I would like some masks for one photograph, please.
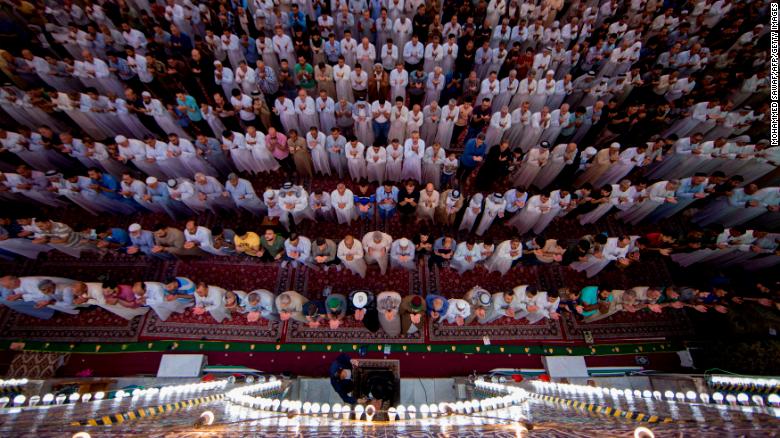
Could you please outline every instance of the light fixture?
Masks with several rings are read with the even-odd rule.
[[[656,390],[657,391],[653,391],[653,397],[658,400],[660,400],[662,399],[662,395],[661,392]]]
[[[93,398],[96,400],[102,400],[105,398],[105,394],[103,391],[100,391],[96,392]]]
[[[373,418],[376,413],[376,408],[372,405],[370,404],[366,406],[365,411],[366,420],[369,422],[372,422]]]
[[[199,416],[199,420],[198,424],[206,426],[209,426],[213,424],[215,417],[214,413],[212,411],[208,410],[206,411],[205,411]]]
[[[341,404],[339,403],[335,403],[332,407],[332,411],[334,418],[338,418],[338,417],[341,412]]]
[[[47,405],[52,403],[54,400],[54,395],[50,393],[48,393],[44,395],[42,399],[42,402]]]
[[[653,432],[648,428],[643,426],[640,426],[635,429],[633,434],[634,438],[653,438],[655,437]]]
[[[22,394],[19,394],[13,398],[13,405],[16,406],[21,406],[26,400],[26,396]]]
[[[388,410],[388,415],[389,419],[391,422],[396,420],[397,415],[397,411],[395,407],[390,407]]]
[[[28,404],[30,406],[34,406],[38,404],[40,402],[41,398],[40,396],[36,395],[29,397]]]
[[[303,411],[304,414],[308,414],[311,413],[311,403],[307,401],[308,402],[303,403],[302,407]]]
[[[717,403],[722,403],[724,399],[724,398],[723,394],[719,393],[720,392],[716,392],[712,394],[712,399]]]
[[[685,393],[685,397],[689,400],[692,401],[696,400],[697,396],[697,394],[693,391],[688,391]]]
[[[328,403],[323,403],[321,407],[321,413],[324,415],[328,415],[330,412],[331,407],[330,406]]]
[[[415,406],[411,405],[407,408],[407,413],[410,419],[414,419],[416,418],[417,410]]]
[[[710,401],[710,395],[706,393],[700,393],[699,396],[702,402],[705,403],[709,403]]]
[[[0,397],[0,408],[4,408],[9,402],[10,401],[9,397],[7,397],[3,396],[5,397]]]
[[[311,413],[316,415],[320,413],[320,411],[321,407],[319,403],[312,403],[310,407],[310,411]]]
[[[55,400],[55,404],[57,405],[61,405],[67,400],[67,396],[63,394],[60,394],[56,396]]]
[[[764,401],[763,397],[757,394],[756,394],[752,396],[751,399],[753,403],[759,406],[764,406]]]
[[[68,401],[72,403],[75,402],[77,402],[80,398],[81,397],[79,393],[75,392],[73,393],[71,393],[68,397]]]
[[[773,406],[777,406],[780,405],[780,395],[773,393],[768,396],[767,400],[769,404]]]
[[[648,390],[644,390],[643,392],[642,390],[642,397],[647,398],[651,398],[652,396],[652,392]]]
[[[737,401],[742,404],[748,404],[749,400],[749,396],[745,393],[739,393],[737,396]]]
[[[84,393],[81,397],[81,401],[83,402],[87,402],[92,399],[92,394],[90,393]]]
[[[115,393],[114,398],[117,399],[121,400],[123,398],[127,396],[127,394],[124,390],[120,390]]]
[[[727,394],[726,396],[726,400],[729,404],[733,404],[736,402],[737,398],[732,394]]]
[[[402,420],[405,418],[406,410],[406,409],[403,405],[399,405],[396,410],[399,419]]]
[[[72,438],[91,438],[91,436],[88,432],[82,431],[75,433],[72,436]]]
[[[674,392],[668,390],[664,392],[664,397],[670,400],[674,399],[675,395]]]

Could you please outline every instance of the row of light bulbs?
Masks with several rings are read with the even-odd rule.
[[[231,402],[245,407],[267,411],[310,415],[331,416],[335,419],[350,419],[372,421],[377,409],[372,405],[364,406],[359,404],[351,409],[350,405],[304,402],[297,400],[291,400],[249,395],[251,394],[277,392],[281,387],[282,381],[274,381],[233,389],[226,394],[226,399]],[[504,395],[477,400],[423,404],[418,407],[413,405],[392,407],[388,409],[388,416],[391,421],[419,418],[434,418],[454,414],[468,414],[506,408],[517,404],[526,399],[528,393],[523,389],[489,382],[479,381],[475,383],[480,389]]]
[[[709,379],[712,384],[725,384],[729,385],[733,384],[742,385],[750,385],[756,387],[771,387],[773,388],[780,387],[780,379],[757,378],[737,377],[714,375]]]
[[[15,386],[21,386],[25,385],[30,381],[26,378],[21,378],[23,379],[10,379],[6,380],[0,379],[0,387]]]
[[[697,402],[723,404],[738,404],[746,406],[753,404],[759,406],[770,405],[776,407],[780,406],[780,396],[776,394],[770,394],[765,401],[763,397],[757,394],[750,396],[746,393],[732,394],[723,394],[717,391],[711,395],[707,393],[697,393],[693,391],[681,392],[675,392],[668,390],[663,393],[658,391],[622,389],[562,383],[546,382],[535,380],[532,385],[544,392],[556,391],[570,394],[587,395],[608,395],[614,397],[623,396],[627,398],[653,398],[657,400],[665,400],[669,402]]]
[[[226,380],[217,380],[213,381],[155,387],[144,389],[137,388],[131,391],[119,390],[114,393],[114,399],[119,400],[129,397],[137,398],[142,396],[151,397],[157,395],[160,397],[166,397],[172,395],[189,394],[204,391],[219,389],[224,389],[229,382]],[[0,397],[0,409],[5,408],[10,402],[15,407],[21,407],[25,405],[32,407],[40,404],[45,405],[61,405],[67,402],[70,403],[96,401],[103,400],[106,396],[106,392],[101,391],[94,393],[82,393],[75,392],[68,395],[60,394],[56,396],[50,393],[48,393],[42,396],[34,395],[28,398],[22,394],[16,395],[12,400],[8,397]]]

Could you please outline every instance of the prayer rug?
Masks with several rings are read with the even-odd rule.
[[[310,299],[320,299],[325,288],[330,287],[333,293],[340,293],[348,296],[352,290],[360,289],[372,291],[376,295],[384,291],[397,291],[403,296],[422,292],[422,285],[419,270],[411,272],[401,269],[388,269],[387,275],[381,275],[376,265],[370,265],[365,280],[344,269],[340,272],[331,269],[327,272],[306,268],[297,269],[292,289],[298,291]],[[313,329],[307,325],[292,321],[288,322],[285,340],[289,342],[346,343],[352,342],[391,343],[423,343],[424,339],[421,332],[406,337],[396,336],[389,336],[381,329],[375,333],[366,329],[363,323],[348,317],[338,329],[332,331],[327,324]]]
[[[85,309],[80,309],[80,315],[71,315],[58,312],[49,320],[43,320],[5,309],[5,313],[2,318],[0,338],[16,340],[29,340],[79,342],[126,342],[137,341],[140,334],[144,316],[137,317],[129,321],[114,314],[97,307],[93,307]]]
[[[142,339],[186,339],[209,340],[272,342],[279,340],[281,323],[277,321],[270,321],[263,319],[250,323],[243,314],[234,314],[231,320],[225,320],[218,324],[209,314],[197,315],[188,310],[181,314],[174,313],[165,321],[161,321],[154,312],[150,311],[141,334]]]
[[[602,320],[588,323],[576,320],[572,314],[565,312],[562,316],[563,327],[566,338],[572,341],[582,341],[584,332],[590,332],[594,339],[601,341],[615,339],[665,337],[680,337],[693,335],[693,327],[687,315],[683,310],[667,308],[661,313],[643,311],[639,314],[620,312]]]

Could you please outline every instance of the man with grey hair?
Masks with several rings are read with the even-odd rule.
[[[399,310],[402,299],[399,293],[394,291],[383,291],[377,297],[377,308],[381,327],[388,336],[398,336],[401,332],[401,320]]]
[[[365,252],[364,259],[367,264],[378,264],[380,271],[383,276],[386,273],[393,240],[390,235],[379,231],[367,232],[362,241],[362,245]]]
[[[416,270],[415,245],[410,240],[405,237],[401,237],[393,242],[390,253],[391,257],[391,267],[400,267],[409,270]]]
[[[266,209],[262,202],[258,197],[251,183],[247,180],[239,177],[234,173],[230,173],[224,187],[225,191],[221,194],[225,198],[231,198],[235,204],[240,209],[244,209],[257,216],[262,215]]]
[[[69,285],[63,284],[58,285],[52,279],[42,278],[37,285],[37,291],[32,290],[22,296],[24,301],[35,302],[35,308],[49,307],[62,312],[75,315],[79,313],[75,308],[73,292]]]

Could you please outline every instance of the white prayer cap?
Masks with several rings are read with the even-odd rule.
[[[146,91],[145,91],[141,93],[142,97],[152,97],[151,93],[150,93]]]
[[[219,60],[215,60],[213,63],[214,66],[221,66],[222,64]]]
[[[176,187],[177,183],[177,180],[173,178],[172,178],[168,180],[167,181],[167,185],[171,188],[172,188]]]
[[[484,290],[479,290],[476,294],[476,299],[474,304],[478,304],[485,307],[491,305],[492,301],[492,296],[488,291]]]
[[[409,242],[410,243],[408,239],[404,237],[399,239],[399,244],[401,247],[405,247],[409,246]]]
[[[270,199],[274,199],[276,195],[275,191],[271,189],[267,189],[264,193],[264,195],[268,197]]]
[[[555,71],[551,69],[547,71],[546,74],[549,75],[554,75],[555,73]]]
[[[615,142],[614,142],[608,147],[613,148],[619,148],[622,146],[619,143]]]
[[[136,223],[132,223],[128,228],[128,231],[132,233],[133,232],[137,232],[141,231],[142,228],[140,224]]]
[[[352,296],[352,303],[355,308],[359,309],[363,309],[368,303],[368,294],[363,291],[355,291]]]
[[[127,139],[125,136],[121,135],[116,135],[114,139],[116,143],[122,143],[128,140]]]
[[[450,193],[449,197],[455,200],[457,200],[459,197],[460,199],[460,192],[457,190],[452,190]]]
[[[145,181],[147,185],[150,185],[155,184],[158,182],[157,178],[156,178],[152,176],[148,176]]]
[[[473,207],[481,206],[482,200],[483,202],[484,197],[481,193],[477,193],[472,197],[470,201],[470,205]]]

